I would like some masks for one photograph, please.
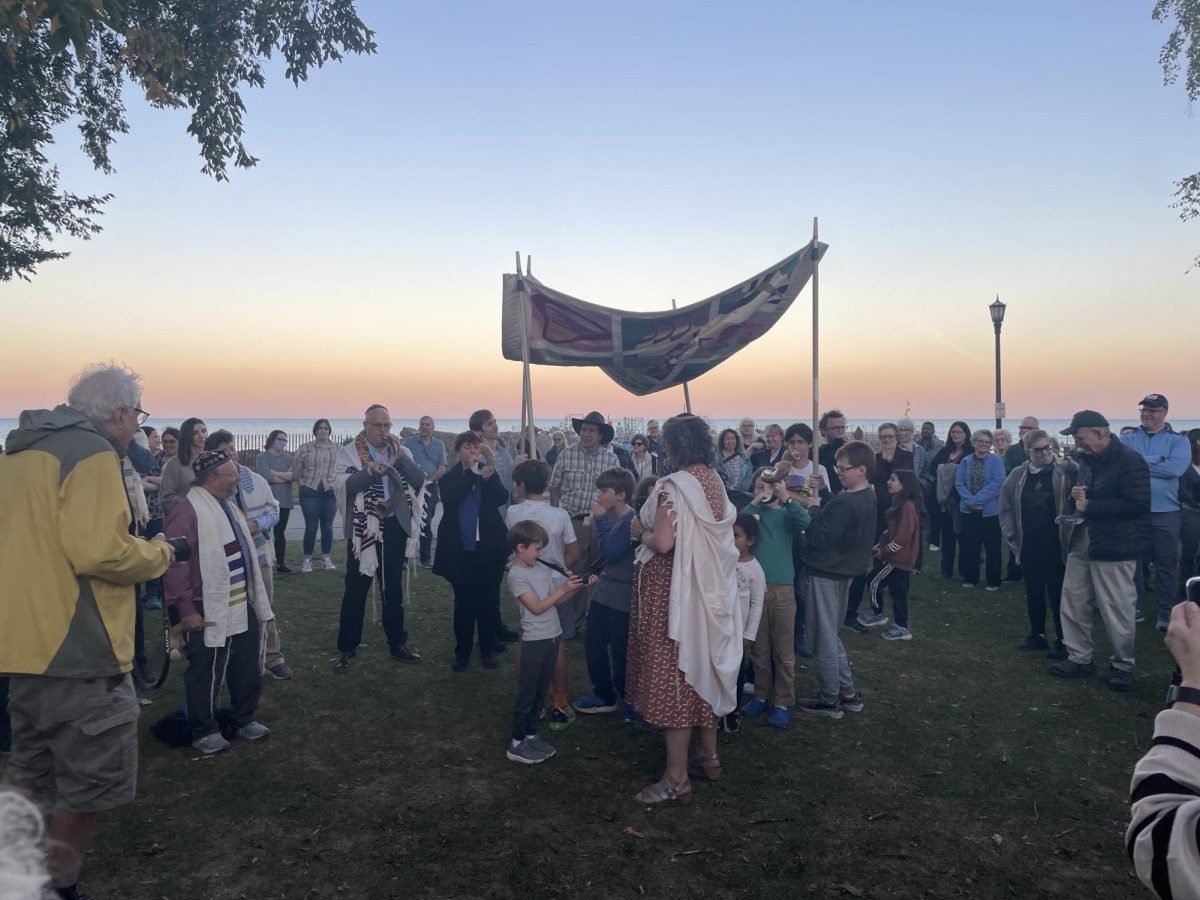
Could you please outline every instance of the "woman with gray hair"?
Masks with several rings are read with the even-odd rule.
[[[1065,571],[1056,521],[1062,496],[1062,476],[1056,464],[1056,448],[1046,431],[1037,429],[1026,433],[1025,443],[1028,460],[1013,469],[1004,482],[1000,496],[1000,524],[1005,542],[1021,568],[1025,588],[1030,629],[1028,637],[1017,646],[1019,650],[1036,652],[1049,649],[1048,656],[1053,659],[1065,659],[1060,610],[1062,588]],[[1048,602],[1057,639],[1052,649],[1047,642],[1045,625]]]
[[[736,565],[739,554],[734,545],[732,525],[737,513],[713,467],[714,443],[705,420],[686,413],[669,419],[664,426],[664,447],[672,473],[661,478],[630,527],[632,536],[641,540],[634,568],[626,684],[628,700],[645,721],[664,730],[667,762],[662,780],[639,791],[634,800],[649,807],[689,802],[692,792],[689,774],[716,781],[722,772],[716,748],[718,719],[736,708],[736,681],[741,662],[744,624],[737,598]],[[689,760],[688,753],[693,728],[700,728],[700,752]]]

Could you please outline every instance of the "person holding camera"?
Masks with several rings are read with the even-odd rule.
[[[136,796],[138,703],[131,678],[134,651],[135,585],[163,575],[174,556],[162,533],[147,541],[130,534],[131,514],[118,463],[144,419],[139,376],[123,367],[95,364],[74,378],[65,406],[22,412],[19,427],[10,433],[0,463],[0,670],[10,676],[11,755],[5,767],[5,781],[37,799],[54,800],[47,835],[52,886],[61,898],[77,898],[79,871],[92,840],[97,814],[129,803]]]
[[[1135,767],[1131,785],[1131,821],[1126,833],[1126,848],[1141,882],[1162,898],[1200,897],[1200,714],[1200,604],[1185,601],[1173,607],[1165,640],[1179,667],[1179,683],[1167,689],[1167,708],[1156,716],[1152,746]],[[1200,579],[1192,579],[1187,588],[1190,601],[1200,600]]]

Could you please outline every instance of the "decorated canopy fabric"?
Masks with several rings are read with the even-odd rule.
[[[718,294],[687,306],[659,312],[630,312],[590,303],[545,286],[531,276],[505,274],[503,279],[502,348],[505,359],[522,360],[521,317],[529,332],[529,362],[542,365],[597,366],[621,386],[638,396],[652,393],[696,379],[763,335],[779,320],[808,281],[829,245],[814,241],[768,269]]]

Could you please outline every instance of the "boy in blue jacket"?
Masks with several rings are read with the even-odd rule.
[[[629,505],[635,489],[633,475],[625,468],[609,468],[596,478],[597,493],[592,517],[600,552],[606,563],[591,597],[585,636],[585,652],[588,671],[593,688],[592,694],[577,701],[574,705],[577,712],[584,714],[610,713],[616,710],[619,700],[624,700],[629,617],[634,557],[629,528],[636,511]],[[633,710],[626,703],[623,715],[629,722],[634,719]]]

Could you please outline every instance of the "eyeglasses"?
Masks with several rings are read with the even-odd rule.
[[[840,464],[835,466],[836,471],[840,473],[844,473],[850,470],[855,468],[859,468],[861,466],[854,466],[840,465]]]
[[[634,441],[633,443],[632,441],[632,446],[638,447],[639,446],[645,446],[644,442],[640,441]]]
[[[127,408],[128,410],[137,414],[137,424],[140,426],[146,422],[151,414],[137,407]]]
[[[1042,446],[1029,448],[1031,452],[1043,453],[1048,452],[1053,452],[1054,449],[1052,445],[1047,444]]]
[[[882,434],[879,439],[882,441],[892,441],[897,440],[897,435],[893,434]]]

